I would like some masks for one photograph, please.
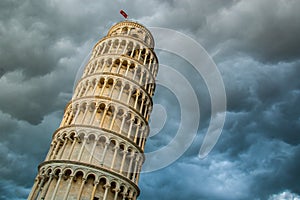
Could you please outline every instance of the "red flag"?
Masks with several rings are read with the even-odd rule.
[[[124,10],[120,10],[120,14],[126,19],[128,18],[128,16]]]

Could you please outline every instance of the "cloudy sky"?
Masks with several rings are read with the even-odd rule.
[[[42,162],[48,150],[52,134],[59,125],[65,105],[71,98],[76,75],[81,65],[95,43],[106,34],[110,26],[122,20],[118,10],[125,9],[132,19],[150,27],[160,27],[172,29],[185,34],[202,45],[214,60],[223,79],[227,98],[226,120],[220,139],[210,154],[203,160],[197,156],[209,123],[211,115],[211,103],[208,89],[203,79],[187,61],[167,52],[157,51],[161,63],[172,67],[181,73],[190,83],[196,94],[199,103],[201,120],[194,141],[178,160],[165,168],[148,173],[143,173],[140,180],[141,200],[161,199],[165,200],[178,199],[205,200],[300,199],[300,78],[300,0],[148,0],[92,0],[88,1],[72,0],[0,0],[0,135],[0,199],[26,199],[37,171],[37,165]],[[169,88],[159,84],[153,101],[157,105],[152,117],[152,135],[147,144],[147,152],[158,150],[167,145],[175,136],[181,122],[180,102],[177,97]],[[166,120],[163,125],[156,119],[163,116]],[[167,79],[173,79],[162,72],[158,75]],[[176,87],[185,90],[185,86],[174,83]],[[192,115],[193,110],[187,110]]]

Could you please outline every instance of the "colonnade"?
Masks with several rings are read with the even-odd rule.
[[[149,129],[148,124],[146,120],[149,116],[149,112],[143,116],[142,116],[133,111],[129,111],[123,106],[118,106],[114,103],[107,104],[107,102],[92,102],[88,103],[81,101],[74,105],[76,106],[73,108],[74,104],[70,104],[65,113],[65,116],[61,124],[62,127],[72,125],[85,125],[93,127],[101,128],[103,130],[107,130],[114,133],[114,134],[122,136],[133,142],[137,145],[143,150],[146,139],[149,133]]]
[[[91,78],[86,80],[82,80],[77,86],[76,90],[74,91],[73,100],[76,98],[89,97],[104,97],[109,98],[127,105],[127,106],[131,107],[136,110],[143,116],[147,110],[152,108],[152,101],[151,96],[153,93],[155,86],[154,84],[149,84],[148,91],[145,90],[136,84],[128,82],[124,79],[116,77],[112,77],[108,75],[103,75],[96,78],[91,77]]]
[[[120,35],[125,36],[130,36],[134,38],[136,40],[138,40],[144,43],[145,43],[151,47],[149,48],[153,47],[153,37],[149,34],[146,32],[142,31],[139,29],[135,27],[119,27],[114,29],[107,34],[111,37],[112,36]]]
[[[52,141],[49,152],[45,160],[47,161],[52,160],[68,160],[86,163],[91,164],[97,166],[99,165],[106,168],[114,171],[128,178],[133,182],[137,183],[139,175],[139,171],[141,168],[144,161],[144,155],[133,145],[127,142],[112,135],[104,134],[104,133],[99,136],[97,132],[91,133],[80,132],[80,134],[76,134],[76,130],[68,132],[68,128],[67,130],[61,129],[55,136]],[[145,138],[139,141],[145,142]]]
[[[110,37],[95,46],[91,56],[90,60],[92,60],[97,57],[101,56],[105,56],[111,54],[122,54],[122,55],[133,59],[143,66],[153,74],[154,77],[155,75],[156,77],[158,68],[157,61],[155,54],[146,46],[142,43],[129,38],[123,39],[119,39],[117,36],[116,38]]]
[[[91,171],[87,173],[87,167],[80,168],[76,168],[75,165],[70,164],[70,165],[66,167],[58,166],[49,166],[49,164],[45,164],[40,170],[40,172],[36,178],[34,185],[35,190],[33,190],[28,199],[40,199],[61,200],[73,199],[80,200],[84,199],[97,200],[132,200],[136,199],[137,195],[136,188],[124,181],[118,177],[114,177],[106,173],[100,173],[96,171]],[[55,198],[59,195],[63,197],[62,199]]]
[[[110,58],[108,57],[104,58],[100,57],[100,58],[94,60],[89,63],[86,68],[83,75],[83,78],[89,75],[93,75],[97,74],[98,75],[99,73],[117,76],[126,77],[127,80],[133,80],[135,84],[139,84],[142,88],[143,87],[147,92],[150,85],[154,85],[155,81],[154,75],[156,72],[156,68],[154,68],[148,69],[138,64],[137,64],[133,61],[116,58]],[[149,93],[150,95],[150,90]]]

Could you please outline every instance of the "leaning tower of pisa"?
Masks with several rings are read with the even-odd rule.
[[[94,47],[89,61],[85,67],[82,77],[78,82],[74,91],[72,99],[66,106],[63,118],[59,128],[54,132],[50,148],[45,160],[38,166],[38,173],[28,200],[34,200],[38,199],[57,200],[135,200],[139,194],[138,181],[141,168],[144,161],[144,150],[146,139],[149,133],[148,119],[152,108],[152,98],[155,88],[155,79],[158,68],[158,60],[153,50],[154,46],[154,41],[150,31],[140,24],[129,21],[123,21],[112,26],[106,37],[102,38]]]

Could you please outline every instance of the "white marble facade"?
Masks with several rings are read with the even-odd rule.
[[[102,38],[93,48],[92,55],[81,77],[76,86],[72,99],[66,107],[60,127],[55,131],[48,154],[44,162],[39,165],[39,171],[28,199],[33,200],[39,199],[56,200],[136,200],[139,193],[138,183],[140,170],[145,158],[143,154],[146,140],[149,133],[148,119],[152,109],[152,98],[155,88],[155,79],[158,69],[158,60],[153,50],[154,42],[152,35],[145,27],[135,22],[124,21],[114,25],[109,31],[106,37]]]

